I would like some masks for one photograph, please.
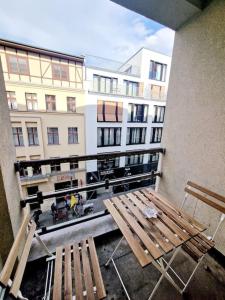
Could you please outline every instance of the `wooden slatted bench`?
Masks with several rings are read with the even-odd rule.
[[[187,199],[187,195],[190,195],[196,199],[196,206],[198,200],[199,200],[213,208],[222,213],[222,217],[212,238],[210,239],[203,233],[198,234],[197,236],[193,238],[181,247],[197,262],[213,247],[215,246],[215,242],[213,240],[218,229],[222,222],[224,218],[225,210],[225,197],[222,196],[210,190],[195,183],[189,180],[185,188],[186,196],[183,205]]]
[[[76,300],[89,299],[87,300],[101,299],[105,298],[106,294],[98,260],[95,246],[93,238],[91,237],[75,244],[63,246],[57,248],[56,252],[54,274],[53,290],[52,295],[52,300],[62,300],[60,299],[70,300],[74,299],[74,295],[76,295]]]
[[[21,225],[10,251],[1,273],[0,276],[1,290],[0,295],[3,300],[8,285],[10,288],[9,292],[14,298],[21,297],[20,287],[26,265],[30,250],[33,237],[36,229],[36,225],[34,221],[30,221],[30,215],[28,209],[25,209],[24,213],[24,217]],[[22,246],[22,253],[20,257],[17,256],[21,248]],[[12,277],[13,269],[17,268],[14,277]],[[19,261],[16,267],[17,260],[19,257]],[[25,242],[23,245],[23,240]]]

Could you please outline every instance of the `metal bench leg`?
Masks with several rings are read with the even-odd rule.
[[[118,249],[121,243],[124,238],[124,235],[120,240],[112,253],[110,257],[106,263],[105,266],[107,267],[112,259],[114,255]]]
[[[148,300],[152,299],[152,298],[154,295],[160,284],[164,277],[179,291],[180,294],[182,291],[181,289],[167,273],[167,272],[170,267],[170,266],[177,255],[181,247],[178,247],[174,252],[171,258],[165,268],[160,265],[160,263],[153,261],[152,263],[160,272],[162,274],[154,288],[149,297]]]

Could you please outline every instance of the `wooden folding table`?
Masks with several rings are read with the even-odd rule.
[[[127,298],[130,299],[130,297],[113,258],[122,240],[125,238],[128,244],[142,267],[144,267],[152,263],[160,272],[161,276],[148,299],[151,299],[163,278],[165,278],[182,294],[189,283],[190,279],[185,283],[170,266],[183,244],[190,249],[195,250],[195,247],[200,252],[204,245],[206,250],[212,247],[213,243],[202,233],[206,228],[186,213],[178,209],[169,201],[151,189],[143,189],[138,191],[111,198],[104,201],[106,207],[114,219],[123,235],[106,264],[106,266],[112,262],[126,294]],[[146,208],[154,208],[157,212],[157,218],[146,218],[145,212]],[[162,257],[173,250],[173,255],[168,262]],[[173,277],[177,279],[182,284],[182,289],[169,274],[169,271],[173,273]]]

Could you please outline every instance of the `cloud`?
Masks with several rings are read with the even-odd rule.
[[[158,24],[120,6],[108,0],[46,0],[33,1],[31,0],[22,0],[18,1],[10,0],[5,1],[1,0],[0,21],[0,37],[17,41],[31,44],[42,47],[78,55],[83,54],[91,54],[109,58],[120,61],[124,61],[141,47],[147,47],[167,54],[171,54],[174,34],[170,29],[165,28]]]

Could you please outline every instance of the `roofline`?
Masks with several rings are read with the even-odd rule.
[[[60,52],[43,48],[36,47],[31,45],[20,43],[13,41],[8,40],[0,39],[0,45],[3,46],[7,47],[14,48],[35,53],[46,55],[58,58],[76,61],[79,62],[77,61],[84,63],[84,57],[80,56],[77,56]]]
[[[141,77],[138,75],[132,74],[128,74],[122,71],[117,70],[113,70],[105,68],[92,66],[87,66],[86,64],[86,69],[89,69],[98,71],[102,71],[110,73],[120,74],[126,76],[137,78]]]
[[[141,47],[140,49],[136,51],[133,55],[126,60],[120,67],[122,67],[127,63],[135,56],[144,49],[152,52],[160,54],[166,56],[170,58],[172,57],[172,55],[168,55],[161,52],[152,50],[149,48],[145,47]]]

